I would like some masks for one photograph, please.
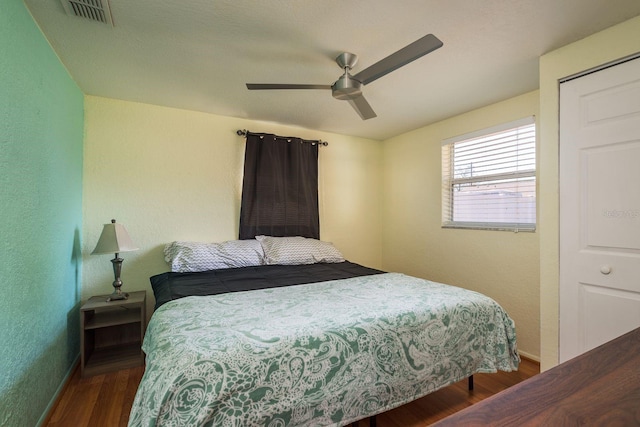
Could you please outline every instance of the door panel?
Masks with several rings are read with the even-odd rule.
[[[560,90],[560,361],[565,361],[635,328],[640,326],[640,58],[563,83]]]
[[[640,249],[640,228],[638,224],[640,212],[636,195],[640,192],[640,168],[638,162],[640,158],[640,142],[636,141],[631,143],[613,144],[602,147],[584,150],[585,156],[585,167],[581,181],[585,183],[584,190],[582,195],[586,200],[586,216],[583,220],[586,231],[585,247],[601,247],[611,249]]]
[[[633,292],[622,291],[606,287],[595,286],[581,283],[581,295],[583,311],[581,315],[584,325],[582,340],[585,348],[594,348],[603,343],[611,340],[611,336],[617,337],[629,331],[629,325],[640,325],[640,294]],[[594,317],[592,313],[599,313]]]

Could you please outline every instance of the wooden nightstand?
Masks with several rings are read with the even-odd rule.
[[[81,324],[81,376],[85,377],[121,369],[125,369],[141,365],[145,362],[141,346],[146,327],[146,291],[129,292],[129,299],[107,302],[107,296],[93,296],[80,308]]]

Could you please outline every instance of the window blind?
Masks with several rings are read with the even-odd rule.
[[[442,144],[442,211],[443,227],[494,229],[521,231],[534,231],[536,222],[536,137],[534,116],[480,131],[445,140]]]

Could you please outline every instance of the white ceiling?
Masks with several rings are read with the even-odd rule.
[[[538,56],[640,14],[640,1],[632,0],[109,0],[114,26],[66,14],[59,0],[24,0],[31,13],[75,81],[86,94],[279,123],[381,140],[473,109],[538,89]],[[333,99],[329,90],[247,91],[245,83],[299,83],[332,84],[342,72],[333,59],[342,51],[352,52],[360,57],[352,75],[430,32],[442,40],[445,46],[365,86],[364,95],[379,117],[363,121],[347,102]]]

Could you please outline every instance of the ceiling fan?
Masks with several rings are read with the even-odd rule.
[[[340,54],[336,59],[337,64],[344,70],[344,74],[331,85],[303,84],[258,84],[246,83],[247,89],[252,90],[310,89],[331,89],[334,99],[347,100],[360,116],[364,120],[376,117],[376,114],[362,94],[362,87],[399,68],[441,47],[444,43],[432,34],[428,34],[354,75],[349,73],[358,61],[355,54],[345,52]]]

